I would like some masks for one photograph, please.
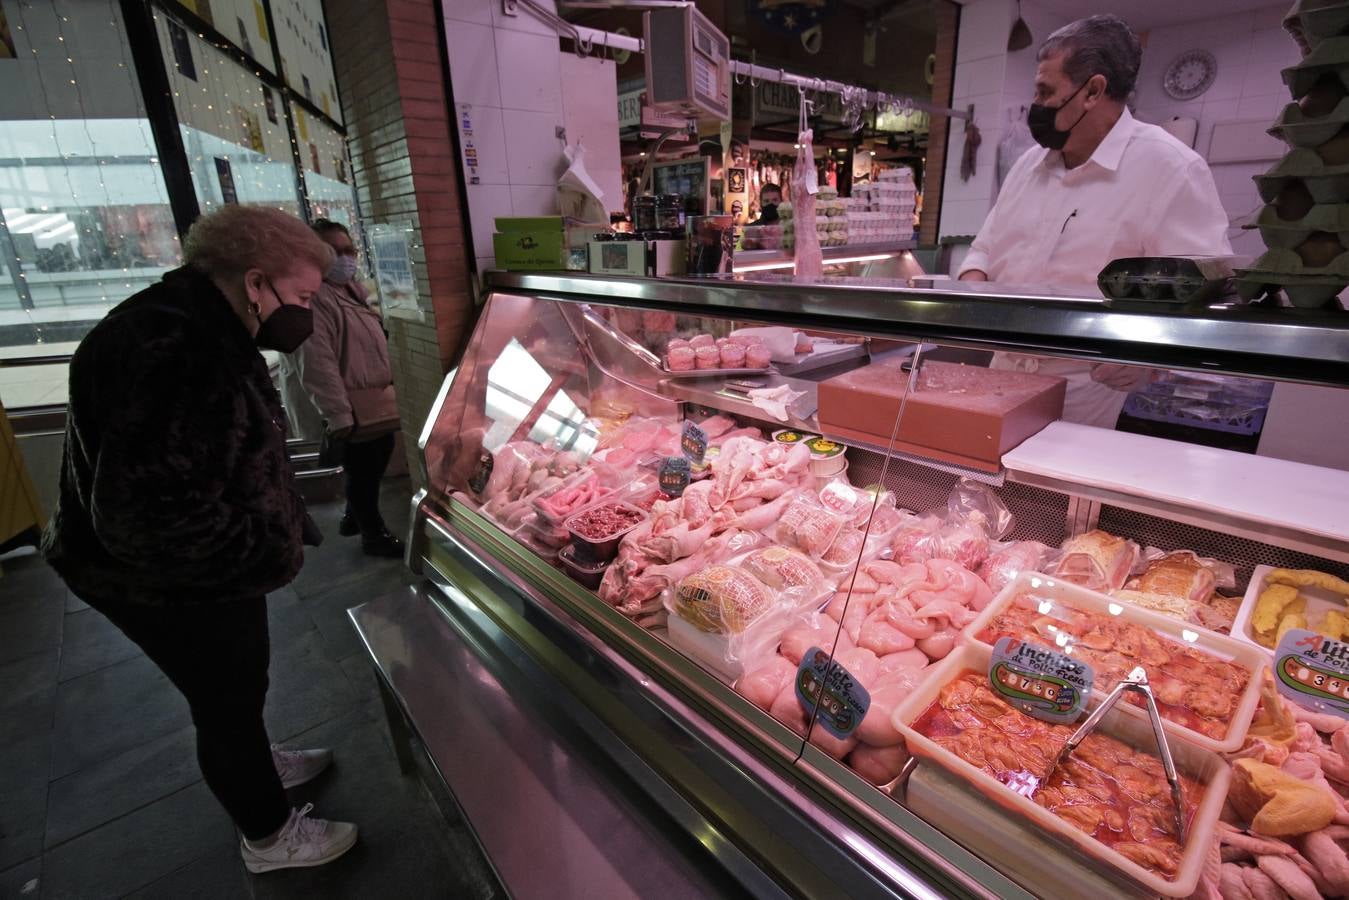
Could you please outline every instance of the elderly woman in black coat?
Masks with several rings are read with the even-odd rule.
[[[46,557],[76,595],[110,619],[162,669],[190,703],[202,776],[242,832],[241,853],[250,872],[321,864],[342,854],[357,840],[354,825],[318,820],[290,807],[283,789],[315,777],[332,760],[329,751],[283,751],[270,744],[263,719],[269,657],[266,594],[288,584],[300,570],[308,521],[287,457],[282,409],[259,348],[293,352],[313,329],[308,305],[333,257],[330,248],[297,219],[274,209],[230,205],[195,222],[184,244],[185,265],[118,305],[83,340],[71,362],[68,422],[58,505],[44,540]]]

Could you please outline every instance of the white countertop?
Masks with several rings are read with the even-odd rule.
[[[1349,543],[1349,472],[1139,435],[1056,421],[1005,455],[1002,461],[1006,470],[1060,480],[1093,488],[1169,502]]]

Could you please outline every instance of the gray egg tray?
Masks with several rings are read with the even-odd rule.
[[[1344,247],[1349,247],[1349,204],[1316,205],[1301,219],[1290,221],[1280,219],[1273,205],[1266,205],[1261,211],[1254,226],[1244,226],[1258,228],[1267,247],[1271,249],[1293,249],[1317,232],[1327,232],[1336,235]]]
[[[1294,38],[1306,54],[1312,52],[1328,39],[1349,34],[1349,1],[1327,5],[1324,0],[1297,0],[1283,20],[1283,26]]]

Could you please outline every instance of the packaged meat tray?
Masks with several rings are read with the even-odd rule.
[[[1339,640],[1349,639],[1349,585],[1333,575],[1313,570],[1291,570],[1262,565],[1255,568],[1247,590],[1232,626],[1232,635],[1272,654],[1283,632],[1291,628],[1306,628]]]
[[[565,526],[572,536],[576,560],[586,563],[601,563],[611,561],[616,554],[621,539],[645,520],[648,514],[640,508],[625,502],[606,502],[574,515],[566,520]]]
[[[1026,572],[1015,578],[969,626],[965,639],[991,647],[1001,636],[1012,636],[1066,649],[1093,666],[1095,673],[1094,694],[1099,701],[1137,665],[1147,672],[1166,730],[1208,750],[1221,753],[1241,748],[1259,699],[1259,688],[1269,658],[1250,645],[1048,576]],[[1129,697],[1135,712],[1143,714],[1140,698]]]
[[[1231,770],[1219,756],[1182,739],[1168,742],[1184,789],[1185,842],[1180,844],[1174,832],[1172,801],[1148,718],[1117,705],[1064,763],[1053,768],[1054,760],[1077,726],[1044,723],[1011,707],[993,692],[987,674],[992,650],[984,645],[968,644],[958,648],[894,710],[892,720],[912,755],[937,765],[963,780],[1015,817],[1028,822],[1101,865],[1115,869],[1155,895],[1186,898],[1196,889],[1231,780]]]
[[[664,372],[674,377],[680,378],[732,377],[746,375],[759,376],[777,371],[770,365],[754,368],[747,367],[725,368],[707,368],[686,370],[682,369],[670,369],[668,362],[662,367]]]

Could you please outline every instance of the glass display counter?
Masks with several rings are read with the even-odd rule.
[[[1127,397],[1175,371],[1349,387],[1349,329],[1333,315],[1223,307],[1180,313],[1034,290],[912,290],[898,284],[772,280],[650,281],[567,275],[492,274],[486,304],[458,369],[450,374],[422,437],[423,481],[409,554],[451,620],[476,621],[550,677],[575,717],[595,719],[617,762],[739,882],[799,894],[1188,896],[1210,877],[1228,785],[1249,775],[1228,760],[1277,753],[1269,722],[1288,713],[1272,689],[1275,644],[1296,627],[1339,639],[1349,569],[1349,453],[1341,470],[1085,425],[1118,417]],[[1074,751],[1062,752],[1076,726],[1123,682],[1132,686]]]

